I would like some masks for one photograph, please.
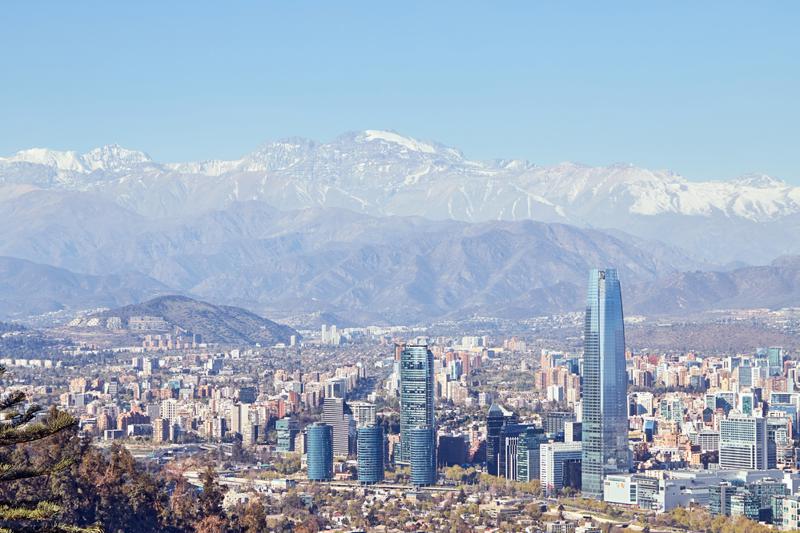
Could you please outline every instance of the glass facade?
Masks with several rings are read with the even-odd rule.
[[[325,424],[313,424],[307,427],[307,461],[308,479],[315,481],[328,481],[332,479],[333,475],[333,435],[332,426]]]
[[[499,467],[501,448],[501,432],[506,425],[516,423],[516,416],[511,412],[505,409],[497,403],[493,403],[487,413],[487,433],[486,450],[487,472],[491,475],[497,476],[501,474]]]
[[[411,477],[412,486],[422,486],[435,485],[437,478],[435,444],[435,436],[433,428],[414,427],[408,430],[408,438],[410,455]]]
[[[358,469],[358,481],[363,484],[372,484],[380,482],[384,479],[384,436],[383,427],[378,425],[371,425],[362,427],[358,429],[357,439]]]
[[[606,475],[629,472],[631,461],[628,447],[627,394],[627,376],[625,354],[625,341],[621,290],[616,271],[612,269],[600,270],[594,269],[590,274],[584,329],[583,412],[582,490],[585,496],[603,499],[603,480]]]
[[[541,428],[528,427],[525,432],[520,435],[516,450],[517,454],[516,469],[516,478],[518,481],[527,482],[539,479],[540,457],[540,448],[541,444],[546,443],[547,439]]]
[[[432,439],[435,434],[434,402],[433,355],[426,345],[406,345],[401,352],[400,369],[400,397],[401,409],[400,430],[401,434],[399,459],[397,462],[403,464],[411,464],[411,451],[410,434],[411,430],[417,428],[430,429],[432,442],[429,447],[434,450],[435,444]]]
[[[294,451],[294,441],[299,430],[296,420],[290,417],[286,417],[276,421],[277,445],[277,452],[290,452]]]

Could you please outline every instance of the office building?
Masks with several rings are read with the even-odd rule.
[[[772,347],[767,350],[768,371],[770,376],[780,376],[783,372],[783,360],[784,356],[782,347]]]
[[[332,479],[333,475],[333,429],[330,425],[324,424],[312,424],[306,428],[307,440],[307,463],[308,479],[314,481],[328,481]]]
[[[435,437],[433,428],[423,427],[414,427],[407,430],[410,455],[411,484],[415,486],[424,486],[435,485],[437,478],[436,461]]]
[[[548,496],[554,494],[565,486],[570,486],[576,482],[581,482],[581,479],[573,479],[575,472],[574,465],[580,465],[582,458],[582,446],[580,442],[570,443],[551,442],[540,444],[540,479],[542,488]]]
[[[372,425],[358,428],[357,433],[357,445],[358,481],[363,484],[373,484],[384,480],[384,462],[385,448],[383,427],[379,425]]]
[[[299,427],[297,421],[289,416],[276,421],[277,444],[276,448],[278,452],[286,453],[295,451],[295,440],[299,431]]]
[[[411,464],[411,446],[410,437],[412,430],[422,429],[428,432],[415,432],[418,439],[424,434],[430,436],[431,442],[424,446],[417,442],[417,448],[435,450],[434,383],[434,357],[426,344],[405,345],[400,355],[400,451],[398,463],[405,464]],[[432,454],[433,465],[435,465],[435,459]]]
[[[487,471],[490,475],[498,476],[501,472],[499,468],[501,448],[501,435],[503,428],[507,425],[516,423],[516,415],[503,407],[497,403],[493,403],[489,409],[487,415],[487,434],[486,449]]]
[[[562,411],[552,411],[546,413],[544,417],[543,425],[545,433],[554,437],[563,437],[565,429],[565,423],[575,421],[575,413]]]
[[[598,499],[603,498],[603,479],[606,475],[625,473],[630,470],[631,460],[628,444],[627,395],[627,376],[625,354],[625,341],[621,290],[616,271],[612,269],[600,270],[594,269],[590,275],[585,318],[584,339],[582,418],[582,490],[585,496]]]
[[[724,469],[735,469],[766,470],[768,466],[768,449],[766,419],[758,417],[751,417],[740,415],[733,415],[720,422],[719,459],[719,468]]]
[[[351,453],[355,439],[355,431],[356,427],[350,407],[342,398],[334,397],[326,397],[323,402],[323,407],[322,422],[331,426],[333,433],[333,447],[335,456],[346,457]]]
[[[516,480],[526,482],[538,480],[540,476],[540,445],[547,442],[547,440],[541,428],[528,427],[519,437],[516,449],[517,453],[516,466]]]
[[[564,442],[577,442],[582,441],[582,422],[565,422],[564,433]]]

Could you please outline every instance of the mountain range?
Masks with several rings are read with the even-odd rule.
[[[376,216],[419,216],[433,220],[450,219],[471,222],[533,220],[604,229],[619,229],[643,238],[657,239],[679,247],[705,261],[716,263],[769,261],[781,255],[800,253],[800,244],[795,237],[800,226],[800,189],[766,175],[748,175],[728,181],[690,181],[673,172],[649,170],[624,163],[600,168],[571,163],[541,167],[524,160],[477,161],[466,158],[459,150],[434,142],[424,142],[389,131],[369,130],[344,134],[328,143],[296,138],[267,143],[239,159],[178,163],[157,163],[144,153],[111,145],[84,153],[38,149],[23,150],[10,157],[0,159],[0,198],[36,188],[91,192],[147,218],[176,217],[218,210],[240,201],[260,201],[285,209],[336,207]]]
[[[344,134],[328,144],[297,138],[269,143],[238,160],[159,164],[143,153],[112,145],[84,153],[31,149],[0,160],[0,217],[5,225],[0,246],[0,317],[19,317],[44,311],[120,305],[173,292],[246,308],[273,317],[295,313],[332,312],[354,320],[407,322],[468,315],[525,316],[580,308],[588,268],[616,265],[626,287],[626,309],[650,313],[682,312],[719,307],[793,305],[798,283],[796,258],[775,259],[800,253],[800,190],[768,176],[754,175],[727,181],[692,182],[673,173],[620,165],[592,167],[569,163],[544,168],[522,160],[475,161],[440,143],[420,141],[383,130]]]

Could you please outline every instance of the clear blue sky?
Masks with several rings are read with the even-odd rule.
[[[326,141],[345,131],[379,127],[456,146],[473,158],[521,157],[543,165],[569,160],[592,164],[627,162],[654,168],[670,168],[694,179],[725,178],[759,170],[800,185],[800,2],[373,2],[16,2],[2,4],[0,41],[0,155],[33,146],[82,150],[112,142],[143,150],[162,161],[238,157],[266,140],[298,135]]]

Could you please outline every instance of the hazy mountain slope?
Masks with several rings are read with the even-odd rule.
[[[563,225],[529,221],[471,224],[453,221],[431,221],[413,217],[373,217],[338,209],[280,211],[260,202],[237,203],[222,211],[175,219],[146,220],[88,192],[33,191],[0,203],[0,218],[14,220],[14,227],[0,244],[0,252],[93,274],[137,271],[173,289],[223,303],[231,303],[264,312],[329,311],[378,319],[410,321],[462,313],[468,310],[491,312],[495,306],[505,306],[531,291],[537,291],[538,301],[524,304],[532,314],[565,307],[548,288],[563,283],[582,283],[587,269],[598,264],[616,265],[629,280],[653,280],[663,275],[699,265],[679,252],[659,244]]]
[[[425,142],[386,131],[370,130],[345,134],[326,144],[299,138],[270,142],[238,160],[165,164],[152,161],[146,154],[111,145],[83,154],[34,148],[0,160],[0,184],[32,184],[38,187],[90,191],[146,218],[172,218],[219,210],[236,202],[256,200],[284,209],[336,207],[379,216],[394,215],[478,222],[494,220],[532,220],[567,223],[584,227],[615,228],[649,239],[656,239],[682,247],[704,260],[721,264],[736,261],[768,261],[782,254],[800,253],[800,241],[794,237],[799,228],[800,190],[768,176],[752,175],[728,181],[693,182],[669,171],[655,171],[627,165],[592,167],[570,163],[545,167],[518,160],[476,161],[465,158],[458,150],[433,142]]]
[[[298,335],[296,331],[287,326],[279,324],[239,307],[216,305],[182,296],[169,295],[159,297],[145,302],[126,306],[104,312],[97,316],[107,317],[112,316],[120,317],[125,328],[131,316],[149,315],[163,318],[169,324],[201,335],[204,342],[237,343],[272,345],[279,342],[288,343],[291,335]]]
[[[77,310],[95,307],[114,307],[169,292],[167,287],[153,279],[138,273],[128,273],[115,275],[97,276],[75,273],[67,270],[10,257],[0,257],[0,318],[23,318],[27,316],[72,309]]]
[[[781,258],[766,266],[740,268],[729,272],[686,272],[668,276],[654,283],[638,284],[631,288],[628,307],[638,313],[655,314],[685,313],[698,310],[736,308],[755,308],[759,307],[776,308],[800,306],[800,256]]]

